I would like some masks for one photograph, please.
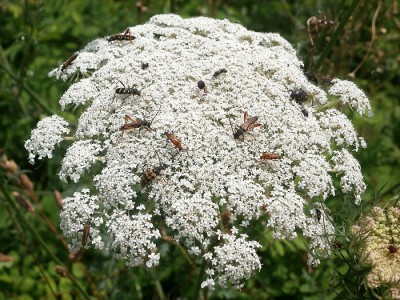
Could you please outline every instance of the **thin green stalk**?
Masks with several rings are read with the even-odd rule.
[[[52,253],[46,244],[40,236],[26,219],[21,211],[17,206],[15,202],[10,195],[10,193],[6,186],[5,182],[0,183],[1,188],[4,198],[16,213],[18,217],[18,219],[45,251],[53,260],[55,262],[59,265],[63,265],[63,263],[55,256],[53,252]],[[76,287],[84,297],[86,299],[90,299],[85,291],[76,280],[72,275],[69,277]]]
[[[10,76],[15,82],[20,83],[20,85],[39,105],[40,106],[44,109],[47,114],[54,114],[53,110],[48,107],[42,100],[40,96],[29,87],[25,81],[20,81],[20,79],[9,70],[3,67]]]
[[[72,136],[65,136],[64,135],[63,140],[68,141],[75,141],[76,139],[76,137]]]
[[[199,294],[201,286],[201,284],[203,281],[205,270],[207,263],[205,259],[203,259],[203,264],[201,266],[197,282],[195,286],[194,294],[192,299],[197,299],[199,298]]]
[[[345,26],[347,23],[351,15],[352,15],[360,0],[354,0],[351,5],[345,12],[341,21],[339,25],[333,34],[331,39],[327,45],[324,49],[315,66],[315,70],[319,70],[321,67],[324,61],[327,57],[328,55],[331,51],[334,45],[339,38],[343,31]]]
[[[329,101],[326,103],[321,105],[315,106],[315,111],[318,112],[323,111],[329,108],[333,107],[341,102],[339,98],[337,98],[337,99]]]
[[[156,290],[157,293],[160,300],[162,300],[166,299],[165,295],[163,291],[163,289],[159,280],[155,280],[154,283]]]
[[[158,295],[158,299],[163,300],[167,299],[164,292],[161,284],[155,273],[154,269],[150,268],[151,269],[144,267],[149,274],[150,274],[153,279],[153,281],[157,295]]]
[[[4,205],[2,205],[9,216],[16,229],[18,233],[21,237],[22,242],[26,245],[28,252],[33,258],[33,260],[37,267],[42,277],[48,286],[51,292],[55,298],[57,297],[52,285],[50,283],[48,277],[42,267],[32,248],[29,244],[28,240],[24,237],[24,235],[22,231],[22,227],[18,226],[18,224],[17,220],[8,206]]]
[[[176,0],[170,0],[170,13],[176,13]]]
[[[62,265],[62,263],[50,250],[42,239],[37,233],[30,223],[26,220],[23,214],[17,206],[15,202],[10,195],[4,183],[2,183],[1,186],[2,191],[4,196],[8,203],[18,215],[18,219],[23,225],[33,236],[39,243],[48,254],[57,264]]]
[[[193,261],[190,257],[188,253],[185,248],[172,238],[166,235],[162,235],[162,240],[164,240],[173,244],[178,247],[178,248],[186,260],[190,265],[192,269],[195,269],[196,267],[195,263]]]
[[[29,94],[48,114],[54,114],[54,112],[42,101],[41,97],[37,94],[28,86],[26,82],[13,73],[9,64],[7,58],[1,45],[0,46],[0,54],[3,62],[0,62],[1,67],[12,79],[17,84]]]

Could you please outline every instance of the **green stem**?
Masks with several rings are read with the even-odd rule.
[[[192,300],[193,299],[197,299],[199,298],[199,294],[201,286],[201,284],[203,281],[205,270],[207,263],[205,259],[203,259],[203,264],[201,266],[197,282],[194,292]]]
[[[3,61],[3,62],[0,63],[0,67],[10,76],[12,80],[28,93],[28,95],[32,97],[48,114],[54,114],[54,112],[42,101],[41,97],[32,90],[24,80],[20,78],[16,75],[11,70],[10,64],[9,64],[3,49],[1,45],[0,46],[0,54]]]
[[[66,136],[62,138],[64,139],[62,140],[69,141],[74,141],[77,139],[73,136]]]
[[[166,235],[163,235],[161,239],[169,242],[173,244],[178,247],[178,248],[184,257],[190,265],[192,269],[195,269],[196,267],[195,263],[193,261],[190,257],[185,248],[172,238]]]
[[[154,283],[156,290],[157,293],[159,298],[158,299],[162,300],[166,299],[165,295],[163,291],[163,289],[159,280],[155,280]]]
[[[333,107],[342,101],[338,98],[339,99],[328,101],[327,103],[320,105],[314,107],[316,112],[324,111],[325,110],[329,108]]]
[[[396,184],[390,188],[386,190],[386,191],[379,195],[381,197],[391,194],[391,193],[400,187],[400,182]]]
[[[12,208],[5,205],[2,205],[4,209],[7,213],[21,238],[22,242],[26,245],[27,251],[32,257],[34,262],[38,269],[42,277],[48,286],[51,292],[55,298],[57,297],[56,293],[50,282],[46,273],[43,269],[42,265],[39,261],[34,252],[34,250],[29,243],[29,241],[25,238],[22,227],[19,226],[15,215],[14,215],[10,209]]]
[[[4,183],[2,183],[1,186],[2,191],[5,198],[9,204],[17,214],[20,221],[28,230],[34,237],[48,254],[57,264],[62,265],[62,263],[50,250],[42,239],[37,233],[29,222],[27,222],[23,214],[17,206],[15,202],[10,195]]]
[[[176,0],[170,0],[170,13],[176,13]]]
[[[63,265],[63,263],[55,256],[53,252],[52,253],[46,244],[40,236],[35,230],[29,222],[25,219],[24,215],[21,211],[17,206],[14,200],[10,195],[10,193],[6,186],[5,182],[0,183],[1,189],[3,193],[4,198],[16,213],[18,217],[18,219],[22,224],[32,235],[48,255],[52,258],[54,262],[59,265]],[[84,298],[89,300],[90,298],[84,290],[72,275],[69,277],[76,287],[81,293],[84,297]]]
[[[339,25],[333,34],[331,39],[327,45],[324,49],[318,61],[315,66],[315,70],[319,70],[321,67],[324,61],[327,57],[328,55],[331,51],[334,45],[343,31],[345,26],[347,23],[351,15],[352,15],[360,0],[354,0],[351,5],[345,12],[341,21]]]
[[[155,273],[155,269],[151,268],[148,268],[144,266],[143,267],[150,275],[152,277],[156,292],[158,296],[157,300],[158,299],[163,300],[167,299],[165,295],[161,284]]]

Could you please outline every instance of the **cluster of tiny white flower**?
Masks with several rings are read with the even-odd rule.
[[[146,264],[149,268],[158,264],[159,257],[154,240],[160,237],[159,228],[154,227],[151,216],[163,220],[154,224],[164,224],[176,241],[185,245],[193,255],[202,255],[211,263],[203,286],[213,287],[215,282],[237,286],[261,265],[255,251],[258,243],[246,240],[242,234],[251,221],[269,215],[268,225],[277,238],[294,238],[300,232],[311,240],[310,252],[328,255],[334,228],[322,202],[335,192],[332,170],[341,178],[343,192],[353,194],[358,200],[365,188],[360,168],[355,166],[356,159],[345,148],[358,149],[360,141],[347,117],[335,109],[319,110],[318,105],[329,106],[328,93],[336,95],[359,111],[370,110],[369,103],[363,92],[349,83],[336,79],[330,93],[307,80],[294,50],[289,43],[277,34],[252,32],[237,24],[202,17],[184,20],[175,15],[154,16],[147,24],[133,27],[118,35],[93,41],[70,60],[48,75],[66,80],[83,74],[86,78],[72,85],[59,101],[62,107],[85,105],[87,109],[79,118],[75,134],[76,142],[71,145],[62,164],[60,179],[77,182],[86,170],[94,171],[92,198],[86,189],[68,200],[75,205],[65,206],[62,215],[62,228],[66,236],[75,237],[70,249],[78,249],[83,224],[91,225],[89,242],[101,249],[102,244],[97,235],[104,223],[110,245],[105,247],[113,250],[130,265]],[[61,120],[53,116],[50,122],[40,123],[26,144],[32,161],[36,154],[42,159],[59,141]],[[221,225],[221,213],[230,211],[228,224]],[[70,211],[79,205],[86,215]],[[341,157],[333,148],[347,151]],[[222,234],[217,228],[225,228],[230,233]],[[309,264],[318,264],[319,260],[310,258]]]
[[[137,266],[142,265],[146,260],[146,265],[150,267],[158,265],[159,255],[155,253],[157,249],[155,243],[151,241],[160,238],[160,234],[151,221],[152,215],[148,214],[144,214],[139,212],[131,215],[127,214],[126,210],[120,210],[116,209],[108,216],[108,220],[106,224],[107,232],[111,239],[110,249],[117,253],[117,258],[126,260],[128,266]]]
[[[67,175],[76,183],[83,174],[85,170],[89,169],[92,164],[96,161],[96,156],[101,150],[101,143],[97,141],[83,140],[78,140],[71,145],[68,149],[64,158],[61,165],[61,170],[59,174],[60,179],[67,183]]]
[[[347,117],[337,110],[333,109],[329,109],[321,113],[317,113],[318,121],[320,125],[324,130],[327,135],[327,139],[333,139],[336,144],[340,146],[353,146],[357,152],[360,146],[364,148],[366,147],[365,141],[361,137],[357,137],[357,133],[356,133],[352,124]]]
[[[355,109],[361,115],[365,114],[369,116],[374,116],[368,99],[366,95],[359,89],[357,87],[353,82],[345,80],[334,79],[332,82],[332,86],[328,92],[331,95],[338,96],[342,104],[348,104],[351,108]]]
[[[101,237],[99,227],[103,222],[103,218],[100,216],[99,211],[98,197],[95,195],[90,195],[89,189],[84,189],[80,192],[75,192],[72,197],[65,198],[63,202],[63,209],[61,215],[61,219],[60,228],[63,230],[64,234],[67,238],[71,238],[71,244],[68,245],[72,252],[77,252],[82,247],[86,247],[88,244],[82,245],[84,227],[89,225],[91,242],[96,248],[101,249],[105,246]]]
[[[366,187],[365,183],[363,182],[363,178],[361,172],[361,168],[359,162],[355,158],[349,151],[345,149],[341,149],[340,151],[336,150],[333,153],[332,160],[334,163],[334,169],[341,177],[340,183],[342,192],[345,193],[352,193],[355,197],[355,203],[359,204],[361,200],[361,194],[365,191]]]
[[[261,245],[254,241],[246,241],[247,235],[241,235],[237,238],[238,230],[233,230],[228,234],[224,234],[219,231],[217,232],[218,240],[222,240],[222,246],[214,246],[214,253],[208,253],[204,255],[205,259],[211,262],[211,268],[205,271],[208,277],[202,284],[202,288],[206,287],[213,289],[216,280],[220,286],[225,287],[230,284],[235,288],[240,289],[243,285],[243,279],[249,279],[253,271],[261,269],[261,265],[255,249],[261,247]]]
[[[25,142],[25,147],[29,152],[29,160],[31,164],[33,164],[37,155],[39,160],[47,156],[50,160],[52,157],[52,153],[56,145],[60,143],[63,139],[63,135],[69,133],[70,131],[68,128],[69,124],[62,117],[55,115],[45,118],[38,123],[36,128],[31,132],[31,138]]]

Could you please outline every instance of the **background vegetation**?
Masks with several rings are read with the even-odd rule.
[[[308,0],[304,1],[286,0],[230,0],[226,1],[216,0],[199,1],[189,0],[118,1],[62,0],[45,1],[37,0],[1,0],[0,5],[0,125],[0,150],[3,157],[0,173],[0,299],[156,299],[162,296],[157,291],[162,287],[166,296],[172,299],[178,296],[194,298],[190,283],[191,277],[182,277],[183,273],[188,274],[188,267],[173,244],[160,249],[163,257],[157,272],[152,273],[140,268],[129,269],[108,254],[88,250],[80,259],[69,257],[65,241],[58,233],[58,216],[59,212],[54,191],[58,190],[69,196],[73,191],[59,183],[57,159],[32,166],[28,164],[27,155],[23,145],[38,121],[45,116],[59,112],[58,100],[68,84],[48,79],[47,73],[95,38],[121,32],[127,27],[145,22],[153,15],[173,11],[184,17],[203,15],[235,21],[254,31],[277,32],[290,41],[305,64],[305,69],[314,72],[320,80],[327,77],[352,78],[369,96],[375,114],[373,118],[361,117],[351,111],[347,111],[355,121],[358,132],[367,139],[368,148],[358,154],[368,187],[364,203],[384,202],[400,192],[400,121],[399,62],[400,21],[397,1],[361,0]],[[242,291],[217,290],[207,296],[212,299],[331,299],[343,291],[343,282],[337,287],[339,271],[345,273],[349,266],[328,260],[315,271],[306,267],[306,249],[301,239],[291,242],[273,240],[269,234],[264,234],[261,243],[266,246],[260,251],[263,265],[261,272],[249,280]],[[351,208],[352,215],[341,216],[347,207],[340,200],[328,201],[344,231],[363,208]],[[314,16],[318,28],[307,26],[307,20]],[[64,273],[57,265],[66,267],[70,272]],[[358,288],[360,282],[355,279],[352,283]],[[261,230],[261,226],[254,226],[255,231]],[[66,114],[72,121],[75,116]],[[343,240],[341,247],[347,247]]]

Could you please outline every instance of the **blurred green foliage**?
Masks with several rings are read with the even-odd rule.
[[[344,22],[346,12],[354,1],[346,0],[311,0],[301,1],[287,0],[223,1],[219,0],[197,1],[182,0],[126,1],[55,0],[51,1],[29,0],[2,1],[0,3],[0,125],[0,149],[3,154],[16,161],[19,167],[17,173],[11,175],[1,168],[0,252],[10,259],[0,258],[0,299],[159,299],[157,289],[162,287],[168,298],[184,297],[193,298],[190,282],[195,274],[189,273],[190,268],[174,245],[161,245],[160,250],[163,257],[157,271],[153,273],[140,268],[128,269],[110,254],[91,251],[86,252],[81,260],[69,260],[64,240],[56,235],[59,210],[54,200],[53,189],[63,190],[68,196],[72,193],[67,186],[61,186],[57,177],[58,167],[55,159],[33,167],[28,164],[24,143],[39,119],[54,113],[61,113],[72,121],[74,116],[60,111],[57,101],[68,86],[47,77],[47,73],[95,38],[121,32],[127,27],[145,22],[153,15],[173,11],[184,17],[203,15],[235,21],[252,30],[279,33],[292,43],[305,63],[305,68],[323,77],[350,78],[363,88],[369,96],[375,114],[373,118],[361,117],[351,111],[347,112],[355,121],[358,132],[367,139],[368,148],[357,154],[364,172],[368,188],[365,199],[385,201],[400,192],[400,93],[398,88],[400,75],[398,43],[400,36],[400,24],[397,1],[379,1],[359,0],[356,9],[349,20]],[[250,279],[241,291],[218,289],[207,296],[212,299],[332,299],[339,290],[330,290],[333,273],[345,267],[336,265],[336,270],[329,261],[314,271],[306,266],[306,249],[301,239],[292,242],[278,241],[265,232],[261,242],[265,247],[260,251],[263,267],[259,274]],[[25,212],[13,203],[12,191],[20,192],[32,201],[36,209],[34,213]],[[345,27],[321,64],[319,69],[315,69],[326,46],[341,21]],[[34,186],[34,197],[28,193],[29,189],[18,180],[17,175],[27,173]],[[340,216],[346,206],[336,200],[327,203]],[[68,277],[62,277],[55,272],[56,265],[66,266],[69,271]],[[314,16],[318,26],[308,33],[307,21]],[[362,208],[353,208],[356,216]],[[342,224],[351,221],[347,215]],[[181,274],[190,274],[187,279]],[[260,233],[262,229],[254,226]]]

